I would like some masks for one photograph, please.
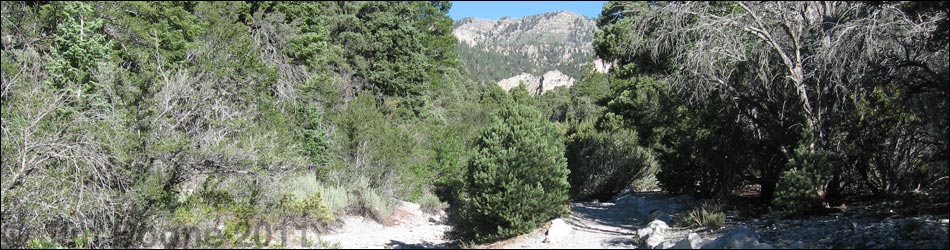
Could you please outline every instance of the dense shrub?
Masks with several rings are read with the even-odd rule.
[[[655,174],[657,165],[650,150],[638,145],[636,134],[630,131],[623,130],[615,132],[604,132],[577,136],[567,147],[568,166],[570,173],[568,180],[571,185],[571,197],[575,199],[595,199],[606,200],[611,198],[633,182],[637,180],[650,179]]]
[[[566,213],[568,209],[568,189],[566,159],[563,155],[564,148],[556,128],[543,117],[540,112],[531,107],[514,102],[507,105],[493,118],[492,123],[481,132],[481,136],[476,140],[464,190],[460,204],[450,212],[450,223],[454,226],[452,234],[457,238],[472,239],[481,242],[509,237],[525,233],[538,226],[545,221]],[[523,93],[515,93],[515,100],[519,99],[518,95],[527,95]]]
[[[827,181],[828,176],[826,163],[828,158],[827,154],[819,150],[809,149],[804,146],[800,146],[795,150],[793,159],[789,160],[787,165],[790,169],[784,172],[778,183],[778,187],[773,204],[774,210],[783,214],[789,214],[801,212],[820,206],[823,200],[824,182]]]

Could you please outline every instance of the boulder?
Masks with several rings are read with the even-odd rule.
[[[661,244],[665,243],[666,241],[665,236],[664,238],[662,234],[651,234],[641,238],[641,245],[649,249],[662,249]]]
[[[674,245],[674,243],[670,241],[664,241],[654,248],[655,249],[669,249],[673,247]]]
[[[669,229],[669,226],[664,222],[659,220],[655,220],[647,224],[647,226],[638,230],[637,233],[640,237],[643,237],[647,235],[656,234],[661,234],[665,233],[665,230]]]
[[[574,79],[562,73],[559,70],[549,71],[542,75],[540,79],[541,85],[538,93],[543,93],[552,90],[557,87],[561,86],[570,87],[574,84]]]
[[[543,242],[546,243],[557,243],[563,240],[568,237],[568,236],[572,230],[571,226],[567,224],[564,220],[559,218],[552,221],[551,227],[547,230],[546,236]]]
[[[730,231],[702,247],[702,249],[775,249],[771,245],[758,242],[759,237],[757,233],[750,229],[745,227],[741,227]]]
[[[677,242],[671,249],[698,249],[702,248],[705,243],[704,239],[696,233],[690,233],[687,237]]]
[[[666,241],[665,232],[669,227],[664,221],[656,220],[649,223],[646,227],[642,228],[637,231],[637,235],[639,236],[639,243],[643,246],[647,247],[651,249],[657,248],[658,246]]]
[[[504,79],[498,82],[499,86],[506,91],[509,91],[514,88],[520,86],[518,85],[524,84],[530,94],[535,95],[539,89],[541,81],[541,77],[536,76],[529,73],[521,73],[521,74]]]

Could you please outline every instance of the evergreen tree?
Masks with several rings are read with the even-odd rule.
[[[457,237],[473,238],[477,241],[487,241],[514,236],[528,232],[544,222],[568,211],[567,203],[569,186],[567,179],[568,171],[564,154],[564,147],[557,129],[534,108],[526,105],[522,101],[531,98],[524,91],[516,91],[512,94],[514,100],[505,104],[501,110],[492,119],[491,124],[482,131],[480,137],[476,140],[471,159],[462,201],[459,210],[453,214],[452,222]]]

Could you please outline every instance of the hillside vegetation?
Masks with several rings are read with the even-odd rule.
[[[554,218],[567,216],[571,201],[609,200],[624,190],[657,190],[715,200],[692,212],[692,221],[707,227],[722,227],[722,201],[744,200],[756,208],[749,213],[785,218],[820,212],[856,200],[874,202],[898,201],[911,208],[923,205],[945,214],[950,190],[948,21],[947,2],[607,2],[596,21],[566,11],[498,22],[505,26],[485,34],[474,18],[455,23],[447,15],[451,2],[190,2],[0,2],[0,91],[2,248],[211,247],[281,247],[247,232],[263,225],[326,232],[338,227],[343,216],[362,216],[390,224],[400,200],[419,203],[424,211],[447,211],[448,237],[458,243],[486,243],[528,233]],[[576,79],[569,88],[555,88],[534,96],[520,86],[507,93],[496,81],[524,72],[540,75],[555,69]],[[596,57],[616,64],[606,73],[590,64]],[[156,232],[183,232],[152,246]],[[482,36],[459,37],[460,28]],[[203,236],[200,229],[221,231]]]

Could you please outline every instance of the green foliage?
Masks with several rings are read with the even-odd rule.
[[[363,177],[368,178],[369,186],[392,190],[399,194],[407,194],[407,190],[395,190],[403,185],[393,185],[392,181],[396,181],[400,184],[415,183],[414,176],[409,174],[411,169],[419,164],[413,158],[421,156],[412,154],[418,147],[407,130],[391,122],[378,108],[375,98],[369,95],[361,95],[351,102],[335,122],[338,126],[337,141],[340,141],[340,155],[344,156],[345,162],[336,162],[337,166],[331,166],[350,182]]]
[[[349,2],[331,3],[308,2],[304,3],[276,3],[273,9],[286,13],[291,20],[300,19],[303,25],[302,36],[295,38],[291,44],[288,53],[297,60],[304,61],[314,67],[324,64],[334,64],[367,81],[370,90],[392,96],[415,96],[424,93],[430,81],[425,80],[441,73],[445,67],[454,67],[455,61],[454,47],[455,40],[451,33],[451,19],[446,15],[451,4],[447,2]]]
[[[88,3],[80,2],[63,3],[48,4],[42,7],[41,14],[61,20],[55,24],[56,29],[53,35],[53,42],[49,53],[46,57],[47,69],[51,74],[51,80],[49,84],[53,87],[74,94],[78,100],[82,100],[83,93],[92,96],[85,99],[103,98],[102,94],[97,92],[102,88],[101,83],[94,81],[90,73],[98,67],[98,63],[108,60],[112,45],[101,32],[105,21],[97,17]]]
[[[484,84],[493,84],[503,79],[517,75],[523,72],[529,73],[537,75],[546,73],[546,71],[539,70],[537,65],[532,61],[522,56],[510,55],[505,55],[491,50],[485,47],[473,47],[463,44],[459,44],[456,48],[459,59],[466,70],[473,77],[475,81]]]
[[[678,222],[679,226],[688,227],[696,226],[703,227],[714,230],[722,228],[725,222],[725,214],[723,211],[723,205],[715,202],[705,202],[699,206],[688,211],[682,216]]]
[[[658,167],[650,150],[638,145],[636,134],[625,130],[613,132],[604,132],[592,134],[579,134],[568,144],[567,149],[568,168],[570,169],[569,181],[571,185],[570,195],[575,199],[593,199],[608,200],[634,182],[652,178]]]
[[[810,148],[804,145],[802,145],[795,149],[794,156],[787,165],[790,169],[784,172],[778,184],[778,188],[775,199],[773,203],[774,210],[783,214],[791,214],[801,212],[821,206],[824,199],[824,185],[829,179],[828,153]]]
[[[443,209],[446,205],[442,202],[441,202],[437,196],[431,194],[427,194],[422,196],[417,202],[418,202],[422,211],[429,214],[436,214]]]
[[[388,223],[389,217],[393,211],[393,206],[390,197],[384,196],[381,194],[380,190],[374,187],[370,186],[368,182],[364,179],[360,179],[355,182],[353,191],[355,198],[354,202],[349,205],[347,209],[350,211],[360,215],[367,216],[381,223]]]
[[[434,183],[461,183],[467,157],[465,151],[475,128],[486,121],[475,103],[475,87],[458,72],[448,2],[111,2],[81,3],[53,2],[3,2],[3,50],[0,60],[2,69],[3,165],[17,161],[21,168],[2,168],[4,224],[24,229],[3,237],[3,247],[24,247],[32,238],[38,247],[43,239],[61,246],[106,247],[138,246],[145,230],[209,225],[211,218],[222,216],[229,235],[237,235],[256,219],[274,219],[282,209],[290,220],[327,220],[334,213],[355,207],[383,221],[392,212],[392,198],[428,201],[434,210],[439,201],[431,195]],[[287,191],[280,181],[285,173],[296,173],[305,168],[316,169],[319,175],[301,191],[281,201]],[[240,246],[226,238],[175,245]],[[201,178],[211,179],[195,195],[187,195],[187,184]],[[73,237],[75,230],[97,235],[95,242]],[[73,225],[62,221],[84,221]]]
[[[31,248],[34,249],[54,249],[59,247],[55,243],[48,239],[44,238],[34,238],[27,241],[26,246]]]
[[[302,127],[303,133],[302,146],[313,165],[321,166],[329,161],[328,151],[331,145],[328,136],[322,128],[323,122],[323,116],[312,108],[304,108],[303,116],[305,120]]]
[[[516,101],[511,101],[503,106],[493,118],[491,124],[482,130],[473,149],[463,195],[458,205],[450,214],[455,236],[463,239],[470,238],[483,242],[512,236],[525,233],[552,218],[567,213],[568,187],[567,176],[569,172],[567,168],[560,136],[554,126],[543,118],[539,111]],[[523,99],[515,91],[513,99]]]
[[[759,184],[761,201],[772,202],[779,189],[784,194],[774,201],[793,211],[814,205],[818,191],[823,192],[825,201],[833,202],[845,194],[894,194],[923,189],[944,193],[946,182],[937,182],[950,171],[946,162],[948,108],[947,69],[928,66],[946,64],[946,33],[946,11],[941,4],[841,2],[838,10],[860,10],[856,12],[836,12],[828,15],[841,17],[838,22],[826,25],[800,20],[756,24],[763,30],[800,25],[811,35],[785,34],[766,38],[735,24],[751,23],[753,19],[775,19],[802,6],[776,2],[740,6],[730,2],[678,4],[617,1],[606,3],[599,19],[594,46],[600,58],[618,63],[611,73],[612,97],[608,98],[608,110],[597,123],[600,130],[637,129],[642,145],[653,148],[661,165],[659,180],[664,189],[674,192],[698,192],[710,195],[728,195],[744,184]],[[840,30],[865,28],[882,32],[874,36],[888,39],[868,40],[863,32],[840,36],[834,46],[819,46],[821,38]],[[785,56],[785,52],[812,59],[796,63],[772,59]],[[781,46],[801,43],[789,52],[763,45]],[[891,28],[870,28],[867,23],[887,23]],[[792,152],[802,144],[807,144],[810,152]],[[644,78],[665,79],[651,85]],[[888,63],[895,60],[908,62],[900,65]],[[905,26],[918,26],[927,28],[901,29]],[[706,25],[722,21],[724,25]]]
[[[288,212],[290,216],[305,217],[319,221],[326,222],[330,222],[335,220],[331,211],[327,205],[324,202],[320,193],[313,193],[306,197],[302,198],[298,198],[297,196],[290,194],[285,194],[280,203],[283,208]]]

